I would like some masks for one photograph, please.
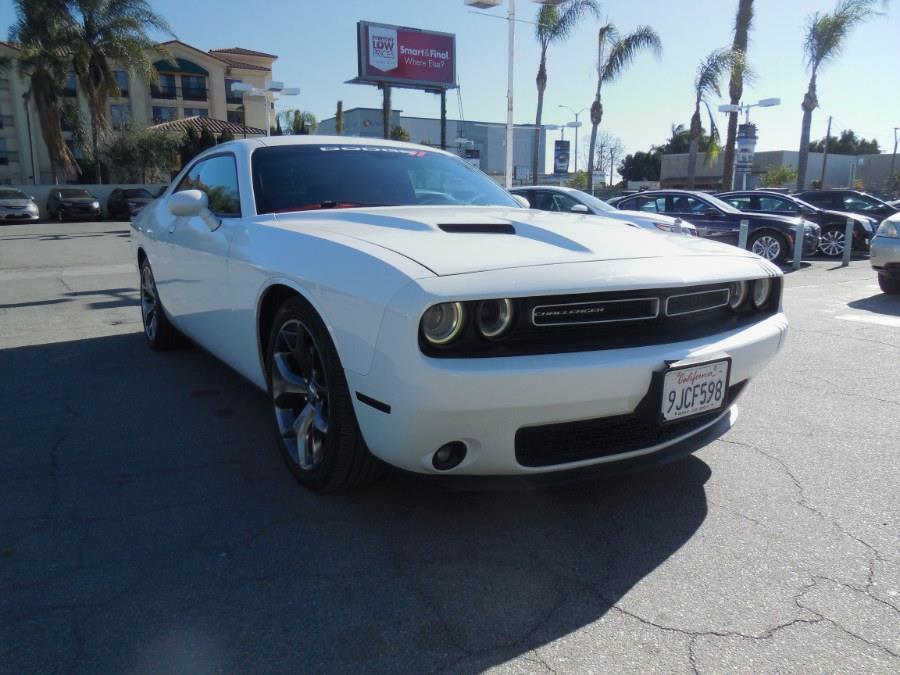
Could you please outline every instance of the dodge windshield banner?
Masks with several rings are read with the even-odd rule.
[[[370,82],[383,82],[420,88],[455,88],[455,35],[421,30],[411,28],[365,22],[358,22],[358,35],[359,80]]]

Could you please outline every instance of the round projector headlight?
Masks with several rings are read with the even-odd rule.
[[[464,326],[464,309],[462,304],[458,302],[450,302],[431,306],[424,314],[422,320],[422,330],[427,341],[433,345],[444,345],[450,343],[460,335]]]
[[[513,305],[510,299],[483,300],[478,306],[477,315],[477,326],[481,334],[488,338],[496,338],[503,334],[512,325],[513,315]]]
[[[754,307],[758,309],[762,308],[770,299],[772,288],[772,281],[768,278],[758,279],[752,283],[753,285],[752,298]]]
[[[746,281],[737,281],[739,282],[734,282],[729,285],[729,305],[732,310],[737,310],[745,304],[750,292],[750,284]]]

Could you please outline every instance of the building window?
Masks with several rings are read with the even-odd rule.
[[[244,124],[244,114],[243,110],[227,110],[227,121],[235,123]]]
[[[5,138],[0,138],[0,165],[7,165],[9,162],[9,154],[7,150],[7,143]]]
[[[183,100],[202,101],[207,100],[207,96],[205,82],[205,78],[200,76],[181,75],[182,91],[182,96]]]
[[[115,70],[113,73],[116,84],[119,90],[119,95],[122,97],[129,97],[129,77],[127,71],[119,70]]]
[[[110,109],[110,121],[113,127],[114,128],[118,128],[131,121],[131,112],[129,104],[111,104]]]
[[[175,76],[172,74],[159,74],[159,83],[151,87],[151,95],[153,98],[172,99],[176,98],[176,87]]]
[[[77,93],[77,79],[74,71],[68,71],[65,81],[63,91],[63,95],[67,97],[75,97]]]
[[[177,118],[177,112],[175,107],[163,106],[152,106],[152,113],[153,121],[157,124],[170,121]]]
[[[184,107],[184,117],[192,117],[196,116],[201,117],[208,117],[208,109],[204,108],[192,108]]]
[[[0,91],[10,91],[10,80],[6,77],[0,77]]]
[[[238,104],[243,103],[243,92],[239,91],[232,91],[232,85],[241,83],[241,80],[225,79],[226,97],[227,103]]]

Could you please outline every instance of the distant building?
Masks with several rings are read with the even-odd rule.
[[[891,153],[853,156],[829,154],[827,160],[824,187],[853,187],[859,181],[867,191],[885,191],[889,189],[889,174]],[[748,175],[746,189],[762,188],[762,178],[770,168],[782,165],[797,169],[799,151],[759,151],[754,155],[752,172]],[[664,188],[681,188],[687,185],[688,154],[671,154],[662,156],[660,184]],[[722,190],[722,178],[724,153],[720,153],[716,161],[708,165],[706,154],[700,153],[697,157],[695,188],[705,190]],[[822,177],[823,153],[809,153],[805,188],[811,188],[813,181],[819,181]],[[735,189],[742,189],[742,185],[736,182]],[[735,179],[740,182],[740,174]]]
[[[466,157],[484,172],[497,178],[504,175],[506,158],[506,123],[495,123],[447,119],[447,150]],[[514,129],[514,144],[513,161],[515,182],[521,184],[533,182],[531,174],[533,148],[536,140],[539,144],[540,167],[545,167],[546,147],[546,129],[542,127],[538,134],[532,125],[516,125]],[[408,132],[412,142],[438,147],[440,143],[440,118],[402,116],[401,111],[394,110],[391,119],[391,127],[400,126]],[[354,108],[344,112],[344,136],[383,137],[382,112],[381,108]],[[318,134],[335,134],[335,117],[320,121],[318,128]]]
[[[142,127],[197,117],[210,118],[218,122],[217,127],[227,126],[236,137],[258,135],[275,123],[274,107],[262,97],[254,97],[231,90],[234,83],[243,82],[262,88],[272,79],[272,67],[277,55],[236,47],[204,51],[177,40],[162,43],[172,52],[173,60],[157,59],[154,64],[159,76],[158,82],[151,86],[125,69],[114,70],[121,95],[109,99],[109,116],[113,125],[130,121]],[[34,105],[29,102],[27,112],[23,95],[28,86],[14,65],[0,74],[0,184],[47,184],[53,182],[53,174]],[[90,123],[86,101],[79,89],[74,72],[70,72],[63,92],[64,96],[78,102],[85,125]],[[15,44],[0,42],[0,55],[15,59],[19,51]],[[71,132],[64,130],[64,137],[71,145]]]

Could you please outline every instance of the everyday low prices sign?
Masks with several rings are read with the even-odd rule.
[[[419,88],[455,88],[455,35],[404,27],[366,22],[358,22],[358,35],[359,79],[368,82],[384,82]]]

